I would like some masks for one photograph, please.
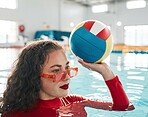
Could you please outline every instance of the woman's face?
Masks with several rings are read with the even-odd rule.
[[[57,82],[53,82],[53,80],[49,78],[47,78],[41,77],[41,86],[40,95],[40,99],[46,100],[51,99],[53,99],[57,97],[65,97],[68,93],[69,81],[70,83],[69,77],[67,74],[66,77],[64,80]],[[69,67],[69,61],[68,61],[64,51],[61,49],[62,50],[57,50],[50,53],[47,57],[45,62],[43,66],[42,73],[47,74],[55,74],[55,73],[67,70]]]

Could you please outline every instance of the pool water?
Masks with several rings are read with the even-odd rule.
[[[137,54],[133,53],[121,54],[123,53],[111,53],[111,54],[105,61],[111,68],[114,73],[118,75],[127,94],[130,100],[134,105],[135,106],[135,110],[131,111],[109,111],[90,108],[86,108],[88,115],[88,117],[148,117],[148,54],[144,54],[140,53]],[[102,76],[98,73],[89,70],[83,67],[78,63],[76,58],[75,58],[68,50],[67,55],[70,61],[71,66],[79,67],[79,73],[76,77],[71,79],[70,89],[70,93],[72,94],[76,94],[85,96],[92,99],[104,101],[111,101],[111,97],[109,93],[108,89],[103,80]],[[18,54],[20,50],[20,49],[5,48],[1,48],[0,51],[0,96],[2,96],[4,90],[6,85],[7,77],[12,65]]]
[[[131,111],[123,111],[125,112],[119,111],[111,111],[101,110],[90,108],[86,108],[88,115],[88,117],[148,117],[148,54],[138,54],[130,53],[124,54],[120,53],[120,54],[116,53],[112,53],[105,61],[111,68],[114,73],[118,75],[127,94],[131,103],[133,103],[135,107],[135,110]],[[83,67],[79,64],[74,56],[69,52],[68,54],[67,54],[70,59],[73,66],[78,66],[79,68],[79,73],[75,78],[71,79],[71,89],[70,93],[82,95],[92,99],[104,101],[111,101],[111,97],[108,89],[103,80],[102,76],[98,73],[89,70]]]

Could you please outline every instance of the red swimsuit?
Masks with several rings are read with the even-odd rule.
[[[101,102],[97,100],[91,100],[87,99],[84,97],[73,95],[68,96],[64,98],[56,98],[52,100],[41,100],[39,99],[36,107],[29,111],[25,112],[17,112],[16,114],[8,116],[11,117],[86,117],[87,115],[86,111],[85,111],[84,107],[90,107],[99,109],[110,110],[117,110],[121,111],[132,110],[134,109],[134,107],[132,104],[131,106],[127,96],[124,91],[122,87],[122,85],[117,76],[113,79],[108,81],[106,81],[106,83],[110,91],[112,97],[113,103],[109,102]]]

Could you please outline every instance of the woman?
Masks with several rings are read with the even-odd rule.
[[[83,60],[78,60],[80,64],[87,68],[95,71],[100,73],[103,77],[110,91],[112,98],[113,102],[102,102],[88,99],[84,97],[75,95],[68,95],[68,91],[70,80],[73,77],[77,74],[78,68],[71,68],[67,59],[63,48],[55,42],[49,41],[37,41],[32,44],[25,47],[22,51],[18,58],[11,74],[9,77],[7,84],[7,87],[4,93],[2,101],[2,117],[67,117],[86,117],[87,114],[84,108],[86,106],[99,109],[112,110],[118,110],[122,111],[129,110],[133,110],[134,106],[130,104],[129,100],[125,93],[119,80],[105,63],[96,64],[84,62]]]

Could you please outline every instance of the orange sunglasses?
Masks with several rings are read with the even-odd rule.
[[[66,75],[69,75],[70,79],[71,78],[77,75],[78,73],[78,68],[69,68],[68,70],[60,72],[58,72],[54,74],[46,74],[42,73],[40,76],[44,78],[49,78],[53,80],[53,82],[58,82],[64,80],[66,77]]]

